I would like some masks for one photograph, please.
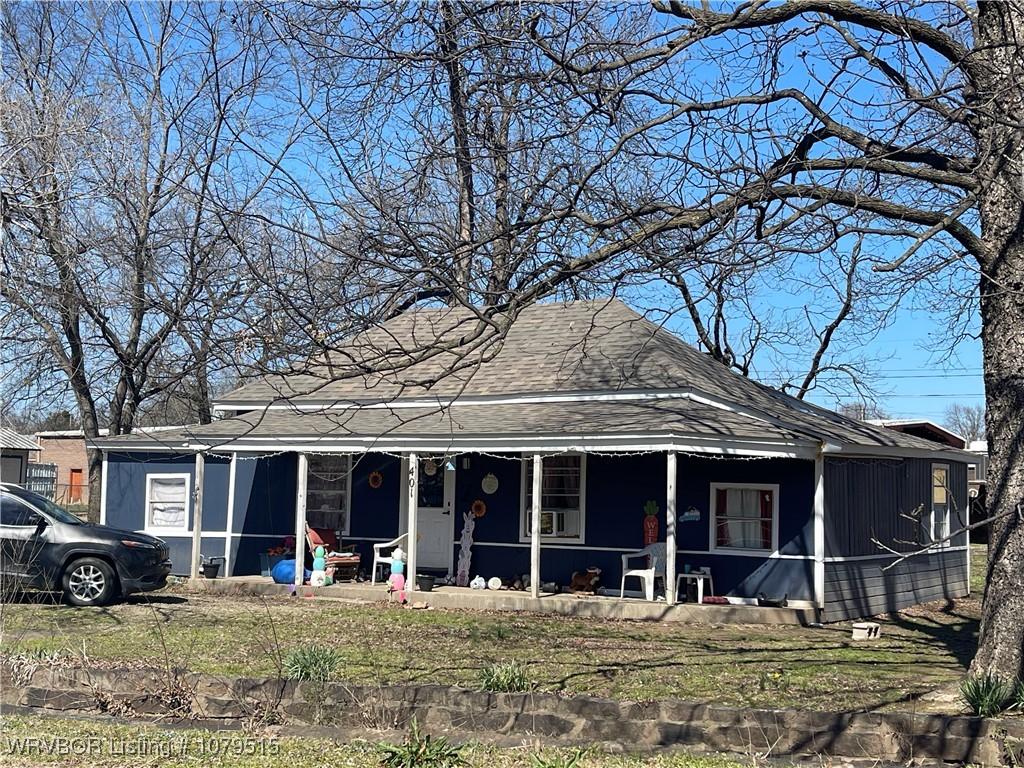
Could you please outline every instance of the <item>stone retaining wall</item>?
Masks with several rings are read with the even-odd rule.
[[[183,672],[46,669],[13,679],[8,669],[3,672],[2,702],[8,704],[65,711],[104,711],[125,716],[176,715],[205,721],[246,719],[277,711],[288,720],[348,728],[389,729],[403,727],[415,717],[427,732],[448,732],[466,740],[494,734],[541,738],[553,744],[582,744],[627,751],[681,748],[778,756],[820,754],[891,761],[919,758],[988,765],[1018,764],[1024,752],[1024,721],[900,713],[828,713],[793,710],[744,709],[671,700],[632,703],[587,697],[564,697],[548,693],[499,694],[435,685],[362,686],[333,683],[318,686],[273,678],[218,678]]]

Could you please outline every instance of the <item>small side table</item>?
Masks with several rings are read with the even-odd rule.
[[[704,586],[705,580],[708,584],[708,594],[713,596],[714,592],[713,579],[710,572],[697,571],[686,573],[682,573],[678,574],[676,588],[677,598],[680,591],[680,587],[684,581],[696,581],[697,589],[697,603],[702,605],[704,596]]]

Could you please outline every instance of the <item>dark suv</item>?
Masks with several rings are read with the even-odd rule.
[[[164,587],[171,568],[167,545],[159,539],[143,534],[87,523],[42,496],[8,483],[0,483],[0,572],[5,586],[63,592],[70,603],[81,606],[105,605],[117,597],[137,592],[155,590]]]

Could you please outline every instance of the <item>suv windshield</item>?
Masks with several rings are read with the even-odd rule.
[[[12,495],[42,510],[60,522],[71,525],[82,525],[83,521],[48,499],[40,495],[22,488],[8,485],[2,488]]]

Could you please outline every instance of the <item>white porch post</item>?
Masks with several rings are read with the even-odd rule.
[[[666,594],[666,603],[672,606],[676,601],[676,572],[677,550],[676,531],[677,509],[676,489],[677,467],[677,455],[675,451],[668,451],[666,455],[666,560],[665,568],[666,580],[665,586]]]
[[[824,462],[823,449],[819,448],[814,465],[815,481],[813,501],[814,533],[814,596],[816,605],[820,609],[824,609],[825,595],[825,489],[824,480]]]
[[[237,453],[232,452],[229,467],[227,498],[227,508],[224,555],[224,576],[227,577],[231,576],[231,564],[232,535],[233,529],[236,475]]]
[[[406,584],[410,596],[416,585],[416,569],[418,532],[417,528],[418,516],[418,457],[416,453],[410,453],[408,457],[407,514],[408,547],[406,567]]]
[[[298,456],[295,515],[295,535],[296,541],[295,548],[296,564],[294,582],[295,587],[301,587],[304,582],[304,568],[306,545],[306,514],[308,459],[306,454],[299,452]]]
[[[542,475],[543,467],[541,454],[535,454],[532,459],[533,463],[531,525],[531,569],[530,574],[531,596],[537,599],[540,595],[540,561],[542,489]]]
[[[195,457],[195,468],[193,498],[193,527],[190,577],[197,580],[200,572],[201,554],[203,496],[205,458],[202,453],[197,453]]]
[[[102,453],[101,478],[100,499],[99,521],[101,525],[105,525],[107,516],[107,498],[108,476],[108,453],[105,449]],[[148,524],[144,521],[144,525]]]

